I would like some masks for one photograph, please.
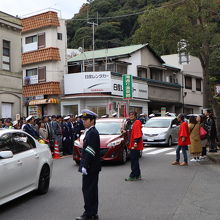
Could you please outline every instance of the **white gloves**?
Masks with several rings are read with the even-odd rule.
[[[86,175],[88,174],[86,168],[82,167],[82,172],[85,176]]]

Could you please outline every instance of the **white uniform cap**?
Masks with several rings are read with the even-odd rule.
[[[13,121],[12,125],[14,126],[18,124],[18,121]]]
[[[32,118],[35,117],[31,115],[27,117],[26,120],[27,121],[28,121]]]
[[[70,116],[66,116],[65,118],[64,116],[64,120],[66,120],[70,119]]]

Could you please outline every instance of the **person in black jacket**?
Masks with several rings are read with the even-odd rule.
[[[76,218],[76,220],[98,220],[98,183],[99,173],[101,170],[100,147],[100,139],[99,134],[95,127],[95,124],[97,116],[95,113],[89,110],[82,110],[83,117],[83,122],[86,129],[85,134],[83,141],[83,148],[81,160],[79,168],[79,172],[83,173],[82,180],[82,188],[85,206],[84,207],[85,210],[82,216]]]
[[[216,141],[217,137],[217,131],[215,122],[212,111],[211,110],[207,110],[206,114],[207,118],[205,124],[207,126],[208,130],[208,140],[210,148],[209,152],[217,152],[217,145]]]
[[[23,130],[32,136],[36,139],[39,139],[39,134],[35,126],[34,125],[35,118],[34,117],[30,115],[30,117],[29,115],[26,119],[27,124],[25,124],[25,127],[24,125]]]

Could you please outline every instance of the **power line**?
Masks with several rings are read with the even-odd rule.
[[[103,17],[99,17],[99,20],[103,20],[114,19],[122,18],[132,16],[144,14],[147,10],[143,10],[143,11],[131,13],[122,15],[114,16]],[[168,6],[173,6],[178,5],[185,2],[185,0],[181,0],[181,1],[174,3],[167,4],[162,6],[156,7],[156,9],[165,8],[170,7]],[[49,18],[31,18],[32,17],[31,15],[30,17],[20,18],[17,19],[26,19],[30,18],[32,19],[33,20],[50,20],[50,21],[53,19]],[[67,21],[75,20],[76,21],[88,21],[88,18],[76,19],[78,18],[73,18],[71,19],[64,19]],[[6,17],[4,18],[8,18],[8,16],[0,15],[0,19]],[[98,18],[89,18],[89,20],[93,20]],[[37,15],[32,15],[35,16],[40,14],[35,14]],[[15,16],[14,18],[16,18]]]

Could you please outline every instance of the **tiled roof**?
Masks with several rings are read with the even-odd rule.
[[[60,82],[47,82],[43,83],[35,84],[23,86],[23,96],[25,97],[41,95],[56,95],[61,94],[60,86]]]
[[[34,30],[39,29],[43,27],[52,26],[60,26],[58,18],[57,13],[52,11],[48,11],[48,12],[43,13],[29,17],[22,19],[22,27],[23,25],[22,33]]]
[[[25,53],[22,54],[22,65],[26,65],[29,64],[42,62],[47,61],[58,61],[60,60],[59,49],[57,48],[52,47],[48,48],[40,49],[38,50]]]

